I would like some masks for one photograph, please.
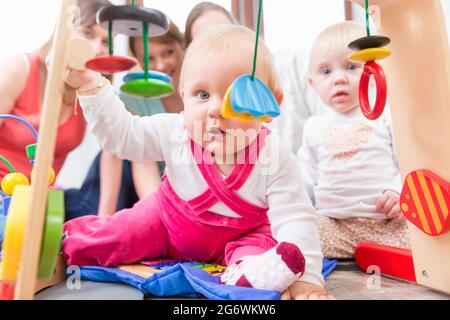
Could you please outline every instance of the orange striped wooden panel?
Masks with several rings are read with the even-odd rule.
[[[428,170],[420,170],[409,173],[406,178],[400,199],[400,206],[402,211],[406,218],[426,234],[433,236],[438,236],[444,234],[450,230],[449,212],[450,204],[450,183],[441,178]]]

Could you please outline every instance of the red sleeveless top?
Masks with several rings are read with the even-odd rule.
[[[17,172],[21,172],[30,177],[32,167],[26,155],[25,147],[30,144],[36,143],[35,139],[30,129],[23,124],[15,120],[5,119],[0,126],[0,154],[9,160]],[[39,123],[41,116],[41,99],[39,91],[39,53],[35,52],[27,55],[30,65],[28,79],[24,89],[21,94],[17,99],[13,108],[9,114],[18,116],[30,122],[37,131],[39,131]],[[76,115],[72,115],[63,123],[59,124],[57,132],[57,137],[53,165],[54,171],[58,174],[69,152],[75,148],[82,142],[86,127],[86,123],[81,112]],[[4,164],[0,163],[0,179],[10,171]],[[39,137],[41,140],[45,137]]]

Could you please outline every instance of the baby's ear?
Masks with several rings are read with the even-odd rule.
[[[275,89],[273,93],[276,100],[279,105],[281,105],[283,101],[284,97],[284,96],[283,92],[279,89],[277,89],[279,88]]]

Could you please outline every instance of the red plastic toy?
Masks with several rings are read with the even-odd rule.
[[[370,266],[375,266],[379,267],[381,274],[392,277],[414,282],[416,282],[416,278],[411,250],[375,244],[376,243],[361,243],[356,247],[354,256],[357,264],[365,273]]]
[[[99,56],[86,62],[86,68],[99,72],[103,74],[111,74],[128,70],[135,66],[137,64],[136,60],[127,57],[111,55],[107,55],[103,56]]]
[[[11,284],[7,283],[1,283],[0,286],[0,300],[13,300],[14,296],[14,288]]]
[[[361,106],[362,111],[367,118],[371,120],[374,120],[380,117],[383,112],[386,103],[387,95],[387,87],[385,73],[380,65],[373,61],[370,61],[365,63],[363,72],[361,77],[359,89],[359,98]],[[369,81],[372,74],[376,82],[377,92],[376,100],[374,108],[372,110],[371,108],[368,95],[369,87]]]
[[[444,234],[450,230],[449,207],[450,209],[450,183],[428,170],[418,170],[411,173],[406,177],[400,199],[400,206],[403,213],[407,219],[425,233],[431,236],[438,236]]]

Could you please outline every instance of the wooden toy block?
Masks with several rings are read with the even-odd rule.
[[[367,272],[368,268],[372,266],[378,267],[381,273],[381,274],[400,279],[413,282],[416,282],[413,260],[411,250],[398,248],[375,244],[376,243],[360,243],[355,250],[355,260],[358,265],[363,271]]]
[[[56,261],[59,255],[61,246],[62,230],[65,216],[64,201],[64,194],[62,190],[49,190],[48,194],[46,216],[46,220],[44,230],[44,234],[41,249],[39,264],[38,279],[49,279],[53,276],[53,272],[55,267]]]

